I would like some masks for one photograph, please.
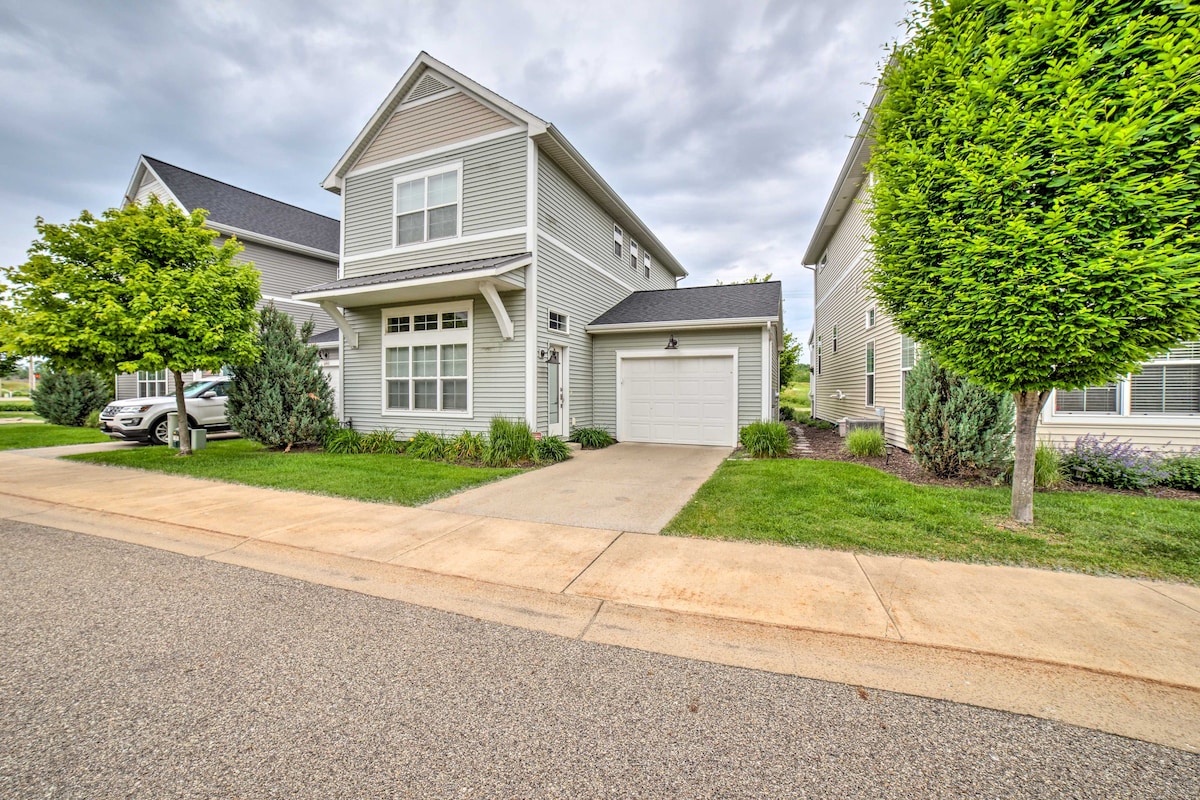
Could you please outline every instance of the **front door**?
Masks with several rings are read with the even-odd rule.
[[[550,356],[547,363],[548,374],[547,387],[548,433],[552,436],[566,437],[569,431],[568,420],[566,375],[567,377],[566,348],[555,346],[550,348]]]

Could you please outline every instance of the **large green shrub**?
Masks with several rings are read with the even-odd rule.
[[[1162,463],[1163,473],[1162,484],[1173,488],[1200,491],[1200,447],[1187,453],[1166,457]]]
[[[740,429],[739,438],[746,452],[756,458],[785,456],[789,453],[791,445],[790,435],[786,426],[782,422],[760,421],[746,426]]]
[[[567,443],[557,436],[547,436],[535,441],[534,454],[535,460],[541,463],[556,463],[564,461],[571,457],[571,452]]]
[[[906,438],[914,460],[927,470],[940,477],[972,475],[996,475],[1006,470],[1012,453],[1014,408],[1011,396],[983,388],[940,366],[927,351],[922,351],[906,383],[905,418]]]
[[[305,324],[299,334],[289,316],[269,305],[259,315],[257,335],[258,359],[252,363],[235,367],[227,407],[230,425],[245,437],[269,447],[289,450],[295,444],[321,442],[330,425],[334,414],[332,390],[320,368],[318,350],[306,343],[314,328],[311,321]]]
[[[32,406],[34,411],[48,422],[53,424],[78,427],[84,426],[90,414],[103,408],[113,398],[113,380],[91,372],[70,373],[63,371],[51,371],[46,374],[33,394]]]
[[[859,428],[849,432],[846,439],[845,448],[851,454],[858,457],[882,457],[885,452],[886,442],[881,431],[873,429]]]
[[[491,420],[488,441],[484,454],[484,462],[489,466],[500,467],[535,460],[535,440],[527,423],[523,420],[512,420],[502,417],[496,417]]]
[[[571,440],[580,444],[583,449],[601,449],[614,444],[616,440],[605,429],[597,427],[586,427],[584,428],[576,428],[572,431]]]

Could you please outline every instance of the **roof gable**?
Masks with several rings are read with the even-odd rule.
[[[186,210],[204,209],[208,211],[210,227],[237,235],[244,234],[256,235],[285,244],[290,244],[336,256],[340,251],[340,225],[339,221],[199,174],[147,156],[141,156],[134,180],[136,185],[126,197],[127,203],[133,201],[147,174],[153,175],[171,194],[176,202]]]
[[[466,94],[453,89],[451,94],[434,97],[414,105],[400,105],[368,143],[362,153],[350,166],[351,170],[385,163],[389,161],[480,136],[513,129],[513,122],[483,105]]]
[[[617,326],[690,321],[749,320],[778,319],[781,313],[782,294],[779,280],[759,283],[706,286],[635,292],[604,313],[588,326]]]

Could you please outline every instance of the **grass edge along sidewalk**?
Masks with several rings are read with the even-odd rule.
[[[334,454],[317,451],[278,452],[244,440],[210,442],[208,447],[182,459],[166,447],[147,447],[68,456],[70,460],[154,471],[169,474],[375,502],[414,506],[495,480],[519,473],[525,470],[465,466],[418,460],[404,455],[384,454]]]
[[[929,559],[1070,570],[1087,573],[1170,580],[1200,584],[1200,502],[1097,492],[1053,492],[1036,494],[1036,525],[1026,528],[1007,522],[1008,487],[966,489],[916,485],[869,467],[850,463],[801,459],[726,462],[667,526],[663,534],[769,542],[800,546]]]
[[[110,441],[109,437],[94,428],[61,426],[38,422],[10,423],[0,425],[0,450],[21,449],[54,446],[105,442]]]

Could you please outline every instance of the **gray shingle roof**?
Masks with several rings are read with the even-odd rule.
[[[339,341],[339,331],[336,327],[328,330],[315,334],[308,339],[308,343],[314,345],[335,343]]]
[[[780,314],[781,286],[779,280],[761,283],[696,287],[634,292],[590,324],[596,326],[696,320],[710,320],[775,317]]]
[[[531,253],[524,253],[437,265],[343,279],[300,289],[295,294],[329,291],[365,286],[386,284],[426,277],[502,267],[524,258],[529,258]]]
[[[336,254],[340,252],[340,225],[338,220],[251,192],[147,156],[142,156],[187,210],[206,209],[212,222],[229,226]]]

